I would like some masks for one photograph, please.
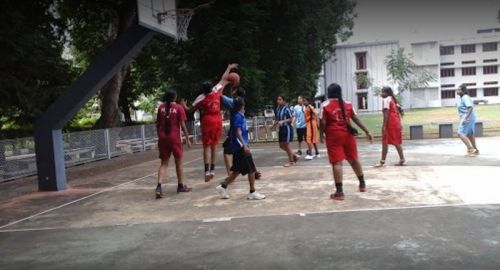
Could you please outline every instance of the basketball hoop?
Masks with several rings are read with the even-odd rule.
[[[183,9],[178,9],[170,10],[163,12],[159,12],[156,16],[159,24],[162,24],[168,18],[169,18],[177,22],[177,41],[181,40],[184,41],[188,40],[187,31],[188,27],[191,19],[194,14],[194,9],[189,9],[185,8]]]

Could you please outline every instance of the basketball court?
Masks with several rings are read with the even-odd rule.
[[[497,269],[500,262],[500,201],[498,176],[500,172],[500,137],[478,138],[481,155],[466,158],[464,147],[458,139],[407,141],[404,145],[408,165],[401,167],[392,166],[396,161],[395,149],[390,150],[387,166],[383,168],[371,168],[379,159],[381,147],[378,143],[370,145],[360,139],[359,150],[368,190],[365,194],[357,192],[357,180],[349,167],[345,167],[344,176],[345,201],[333,201],[328,197],[334,189],[331,169],[323,144],[321,151],[322,157],[312,161],[301,160],[297,166],[284,168],[285,156],[276,143],[252,144],[254,159],[264,178],[256,183],[257,190],[268,197],[263,201],[247,201],[248,184],[245,177],[241,177],[230,187],[231,199],[221,200],[214,188],[226,177],[220,155],[216,178],[209,183],[203,182],[202,151],[199,146],[186,151],[184,161],[185,183],[194,189],[191,193],[176,194],[176,181],[171,163],[162,199],[155,199],[156,174],[159,164],[156,151],[71,168],[66,180],[61,139],[61,128],[97,90],[152,37],[151,29],[180,41],[185,39],[190,19],[199,8],[209,8],[211,2],[192,9],[177,9],[174,0],[138,0],[139,24],[149,29],[138,27],[109,48],[118,49],[118,53],[104,53],[80,78],[81,84],[75,83],[50,109],[38,124],[37,137],[37,157],[41,190],[61,190],[38,193],[34,177],[0,185],[0,269],[316,269]]]
[[[334,201],[328,198],[334,187],[324,147],[318,160],[299,162],[298,166],[284,169],[285,156],[275,143],[255,144],[253,150],[256,163],[264,178],[257,182],[257,189],[268,197],[261,201],[246,201],[248,185],[245,177],[240,177],[230,188],[232,199],[220,200],[214,187],[224,178],[223,164],[219,161],[216,179],[209,183],[203,181],[201,149],[195,148],[187,151],[185,157],[186,184],[194,189],[191,193],[175,194],[176,182],[170,165],[164,199],[154,199],[158,159],[86,177],[70,179],[68,191],[24,194],[16,196],[1,204],[0,245],[2,256],[0,269],[34,268],[38,269],[89,268],[135,269],[139,268],[190,269],[254,269],[258,268],[297,269],[311,268],[318,269],[496,269],[500,259],[500,198],[497,194],[500,184],[496,179],[500,172],[499,137],[478,138],[481,156],[465,158],[459,139],[411,141],[404,143],[408,165],[403,167],[391,166],[376,169],[371,167],[379,158],[380,145],[360,142],[360,159],[364,166],[368,189],[366,193],[357,193],[357,181],[349,167],[345,167],[345,202]],[[396,152],[390,151],[388,160],[397,161]]]

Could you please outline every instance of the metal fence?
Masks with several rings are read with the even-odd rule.
[[[141,126],[133,126],[66,133],[63,136],[64,143],[65,163],[66,167],[68,167],[99,160],[110,159],[118,156],[156,149],[157,145],[156,125],[143,125]],[[23,138],[4,140],[0,140],[0,182],[6,181],[26,176],[37,174],[35,151],[34,137]],[[253,142],[277,140],[277,134],[269,128],[272,124],[273,119],[259,116],[247,120],[250,134],[250,140]],[[199,121],[188,122],[187,126],[191,141],[195,144],[201,143],[201,129]],[[224,125],[225,132],[223,136],[227,133],[229,122],[225,120]]]

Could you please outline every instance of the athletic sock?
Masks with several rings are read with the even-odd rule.
[[[214,171],[215,169],[215,164],[210,164],[210,171]]]
[[[225,183],[221,183],[221,188],[222,186],[225,190],[227,187],[227,185]]]
[[[335,183],[336,191],[338,193],[343,193],[343,184],[341,183]]]
[[[178,183],[178,187],[181,188],[183,188],[184,185],[182,183]]]
[[[365,184],[364,175],[360,175],[362,176],[357,176],[358,179],[361,187],[362,185],[364,188]]]
[[[317,145],[314,145],[316,155],[319,155],[319,151],[318,150]]]
[[[307,155],[311,155],[311,151],[307,150],[306,153]]]
[[[157,189],[159,187],[161,187],[161,183],[158,183],[157,185]]]
[[[207,164],[204,164],[205,172],[209,171],[209,164],[205,163]]]
[[[250,189],[250,193],[254,193],[255,191],[255,189]]]

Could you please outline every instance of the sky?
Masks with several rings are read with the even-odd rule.
[[[474,36],[479,28],[499,28],[500,24],[497,19],[500,8],[500,0],[422,0],[418,1],[398,0],[355,0],[357,4],[356,11],[358,15],[353,30],[353,35],[346,43],[351,43],[392,40],[411,41],[421,41],[455,39]]]

